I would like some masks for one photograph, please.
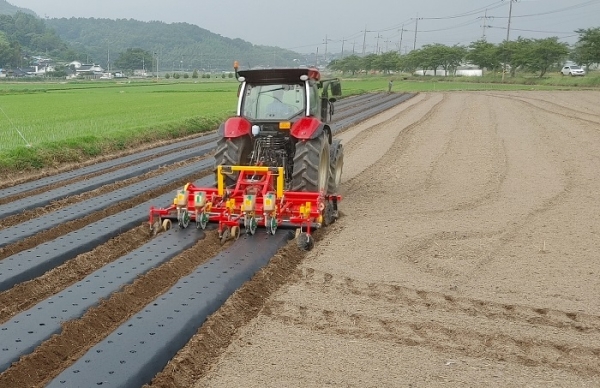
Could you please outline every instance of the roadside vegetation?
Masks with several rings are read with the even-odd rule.
[[[372,91],[387,92],[390,79],[393,83],[392,92],[458,91],[515,90],[565,90],[596,89],[600,88],[600,70],[590,71],[585,77],[564,77],[557,73],[547,74],[543,79],[532,73],[522,73],[515,77],[507,78],[503,82],[500,74],[488,74],[482,77],[452,76],[417,76],[401,72],[396,72],[388,74],[359,74],[342,76],[344,93],[356,94]]]

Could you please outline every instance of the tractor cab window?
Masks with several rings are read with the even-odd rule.
[[[310,95],[310,115],[312,116],[319,117],[320,115],[320,99],[318,90],[316,86],[311,85],[309,89]]]
[[[278,120],[288,120],[304,112],[305,108],[305,92],[302,84],[272,84],[268,85],[248,85],[246,89],[242,104],[242,115],[251,119]]]

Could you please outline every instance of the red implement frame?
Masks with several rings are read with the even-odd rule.
[[[190,183],[185,186],[183,190],[179,191],[172,205],[166,208],[150,208],[150,226],[167,219],[178,221],[179,226],[184,228],[193,220],[198,228],[204,228],[209,221],[218,223],[219,237],[223,238],[227,233],[237,237],[241,226],[245,227],[247,233],[254,234],[258,226],[265,227],[268,233],[274,234],[278,226],[294,226],[300,228],[302,232],[310,236],[311,230],[319,227],[323,224],[324,212],[327,207],[332,208],[337,214],[337,203],[342,197],[338,195],[326,195],[316,192],[300,192],[284,191],[284,167],[242,166],[217,166],[217,188],[197,187]],[[225,175],[239,173],[235,188],[224,187]]]

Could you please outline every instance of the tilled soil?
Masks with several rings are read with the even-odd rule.
[[[300,252],[293,242],[281,250],[270,263],[226,302],[149,385],[159,387],[291,387],[354,386],[358,387],[485,386],[600,386],[600,305],[599,221],[600,121],[599,92],[484,92],[422,94],[340,134],[345,150],[342,215],[338,222],[315,233],[317,244],[311,253]],[[61,331],[0,374],[0,387],[41,387],[109,333],[222,248],[214,230],[192,248],[142,276],[74,321],[65,322]],[[5,321],[153,238],[145,223],[39,277],[0,294],[0,323]],[[150,198],[175,187],[165,187],[0,250],[1,259]],[[87,197],[80,196],[50,205],[58,208]],[[92,197],[115,186],[84,194]],[[21,222],[29,216],[23,213],[15,222]]]
[[[423,94],[344,133],[345,163],[342,192],[344,216],[325,232],[309,255],[286,251],[226,303],[154,381],[153,386],[233,387],[332,386],[381,387],[462,386],[550,386],[581,387],[600,386],[600,263],[597,253],[600,247],[600,203],[596,196],[600,189],[600,92],[540,92]]]

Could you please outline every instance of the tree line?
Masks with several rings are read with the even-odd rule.
[[[577,29],[579,37],[577,43],[572,47],[565,43],[559,42],[557,37],[553,37],[541,39],[529,39],[520,37],[513,41],[505,41],[499,44],[490,43],[483,39],[473,42],[467,46],[458,45],[450,46],[439,44],[430,44],[401,56],[396,51],[379,54],[372,54],[362,57],[354,55],[332,61],[328,65],[329,69],[354,74],[360,71],[380,71],[384,72],[397,71],[412,73],[419,69],[426,71],[431,70],[436,73],[438,69],[443,69],[445,75],[454,73],[458,67],[467,63],[474,65],[491,72],[506,71],[512,76],[516,75],[517,71],[525,71],[535,73],[542,77],[553,68],[561,66],[568,59],[589,69],[591,65],[600,63],[600,28]]]

